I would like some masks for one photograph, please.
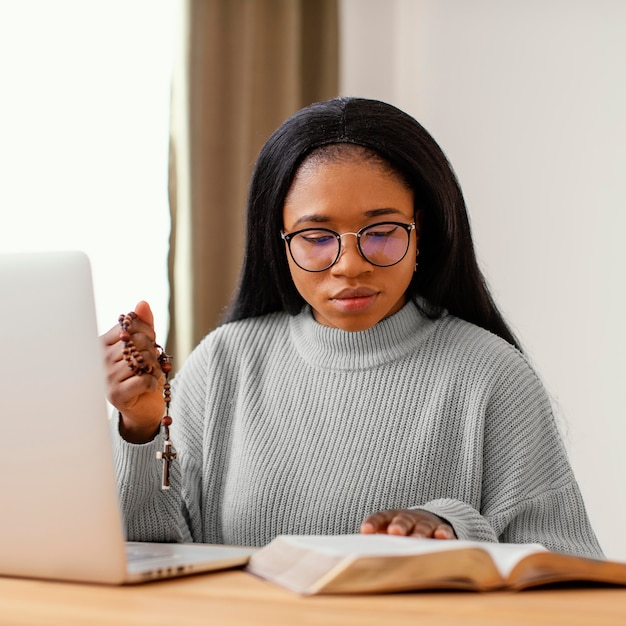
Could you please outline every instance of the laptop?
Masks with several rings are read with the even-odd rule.
[[[0,477],[0,575],[5,576],[97,583],[124,584],[243,566],[255,549],[201,544],[126,543],[119,509],[106,402],[103,351],[98,337],[90,262],[83,252],[43,252],[18,254],[0,254]]]

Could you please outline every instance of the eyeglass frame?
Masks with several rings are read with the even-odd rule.
[[[415,220],[409,224],[393,221],[384,221],[364,226],[356,232],[349,232],[341,233],[324,227],[318,228],[314,228],[310,227],[298,230],[291,233],[287,233],[283,230],[280,231],[280,235],[287,245],[290,255],[295,264],[304,271],[316,273],[328,270],[338,262],[342,254],[343,246],[342,237],[346,235],[354,235],[356,238],[358,251],[362,258],[367,262],[376,267],[392,267],[398,264],[405,258],[410,246],[410,233],[417,228]],[[386,265],[382,265],[372,262],[365,254],[361,246],[360,240],[363,232],[368,229],[387,224],[398,226],[404,228],[408,236],[406,249],[402,257],[393,263]],[[331,263],[322,269],[313,270],[303,267],[295,258],[291,249],[291,241],[295,236],[308,231],[322,231],[334,236],[338,242],[338,246],[337,255]]]

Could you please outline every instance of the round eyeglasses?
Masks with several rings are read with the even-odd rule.
[[[415,229],[415,222],[408,224],[397,222],[380,222],[362,228],[357,232],[338,233],[327,228],[307,228],[290,233],[280,232],[282,239],[286,242],[293,260],[301,269],[311,272],[320,272],[330,268],[339,260],[342,252],[342,237],[348,235],[356,236],[358,250],[363,258],[371,264],[380,267],[388,267],[399,263],[405,256],[409,247],[411,231]]]

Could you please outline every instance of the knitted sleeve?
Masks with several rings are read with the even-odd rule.
[[[430,502],[422,507],[448,520],[453,526],[459,538],[517,543],[539,543],[551,550],[601,558],[602,551],[591,526],[558,429],[547,393],[531,367],[522,357],[509,360],[496,377],[486,409],[483,445],[483,473],[480,512],[465,503],[444,499]]]
[[[163,436],[159,435],[151,442],[139,445],[126,442],[119,434],[117,413],[111,420],[111,429],[114,464],[117,477],[120,505],[126,537],[130,541],[169,542],[191,542],[191,535],[182,513],[181,502],[181,473],[178,463],[174,462],[171,469],[170,479],[171,489],[161,490],[161,465],[156,456],[157,451],[162,449]]]
[[[139,445],[128,443],[119,434],[117,419],[112,420],[112,433],[114,457],[121,508],[128,540],[160,542],[203,542],[201,501],[202,475],[204,406],[207,376],[207,350],[197,349],[189,357],[180,372],[172,382],[171,414],[174,420],[170,430],[173,446],[178,458],[171,465],[169,490],[161,490],[161,463],[156,457],[156,453],[163,448],[163,435],[159,434],[152,442]]]

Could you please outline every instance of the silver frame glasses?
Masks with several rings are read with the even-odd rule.
[[[333,230],[325,228],[307,228],[298,230],[291,233],[285,233],[282,229],[280,232],[281,237],[286,243],[291,257],[296,265],[302,269],[309,272],[320,272],[329,269],[336,264],[341,256],[343,248],[342,237],[348,235],[355,235],[357,242],[357,247],[361,256],[369,263],[377,267],[391,267],[401,262],[405,257],[408,251],[410,244],[410,234],[415,228],[415,223],[414,221],[409,224],[392,221],[386,221],[368,225],[355,232],[351,232],[339,233]],[[385,225],[393,225],[403,228],[407,234],[407,243],[405,251],[399,259],[389,264],[381,264],[372,262],[363,251],[361,244],[361,238],[364,232],[370,229]],[[336,255],[332,262],[320,269],[310,269],[300,264],[292,252],[291,245],[293,238],[307,232],[326,233],[336,239],[338,243]]]

